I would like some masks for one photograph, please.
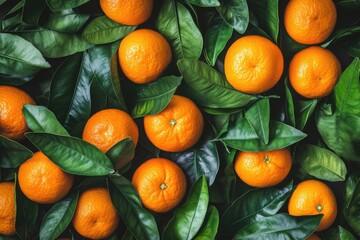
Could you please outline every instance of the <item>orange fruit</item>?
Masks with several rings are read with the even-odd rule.
[[[319,236],[314,233],[308,237],[307,240],[321,240]]]
[[[189,99],[185,97],[177,95],[174,95],[170,102],[164,110],[157,114],[153,115],[144,116],[144,126],[145,132],[150,141],[158,148],[164,151],[173,152],[178,152],[186,150],[193,146],[200,138],[203,132],[204,122],[202,114],[198,107]]]
[[[328,38],[333,31],[336,23],[337,17],[337,13],[335,5],[332,0],[290,0],[285,9],[284,16],[284,22],[285,28],[290,37],[294,40],[300,43],[305,44],[318,44],[322,42]]]
[[[143,23],[147,21],[152,13],[154,2],[153,0],[100,0],[100,5],[105,15],[114,21],[126,25],[138,25]]]
[[[79,197],[78,203],[73,218],[72,223],[75,229],[78,233],[84,237],[92,239],[101,239],[109,237],[116,229],[120,220],[116,210],[112,203],[109,193],[107,189],[99,187],[86,190]]]
[[[15,197],[14,183],[10,182],[3,182],[1,183],[0,184],[0,234],[10,236],[15,234],[15,215],[16,217],[15,208]]]
[[[288,206],[288,210],[289,214],[294,216],[313,215],[323,214],[323,216],[318,227],[316,231],[321,231],[329,227],[334,221],[336,217],[337,213],[337,205],[335,197],[333,191],[325,184],[317,180],[307,180],[298,184],[298,185],[291,195]]]
[[[134,173],[132,180],[132,182],[138,192],[141,201],[144,206],[154,212],[161,213],[167,212],[177,206],[185,195],[186,187],[186,178],[181,168],[176,163],[164,158],[153,158],[148,160],[138,167]]]
[[[138,128],[136,124],[129,114],[121,110],[115,109],[106,109],[98,112],[93,115],[87,122],[84,128],[83,132],[82,139],[94,145],[98,148],[105,153],[114,145],[125,138],[130,137],[135,144],[137,144],[139,135]]]
[[[172,54],[170,46],[165,38],[159,33],[153,30],[147,29],[134,30],[121,41],[118,52],[120,67],[128,79],[138,84],[143,84],[151,82],[157,79],[165,70],[172,60]]]
[[[235,171],[241,180],[247,184],[251,186],[260,188],[273,186],[276,185],[285,179],[291,169],[292,163],[290,152],[287,148],[261,152],[248,152],[240,151],[237,155],[235,159],[234,167]]]
[[[250,35],[249,36],[241,37],[232,44],[227,51],[224,62],[224,71],[227,80],[233,88],[241,92],[251,94],[257,94],[262,93],[274,87],[279,80],[282,74],[284,66],[284,61],[283,56],[279,48],[272,42],[268,39],[260,36]]]
[[[74,176],[70,174],[65,172],[42,153],[41,151],[35,152],[33,156],[20,165],[18,173],[18,180],[21,191],[31,200],[38,203],[45,204],[55,203],[64,197],[71,189],[73,185],[74,180]]]
[[[340,63],[334,54],[329,50],[316,46],[312,46],[297,53],[290,62],[289,71],[289,79],[292,86],[297,93],[307,98],[320,98],[326,96],[331,93],[335,85],[341,74],[341,67]]]
[[[15,87],[9,86],[0,85],[0,135],[4,135],[4,136],[14,140],[20,140],[24,139],[24,134],[28,129],[24,116],[22,112],[22,109],[25,104],[31,104],[35,105],[35,102],[27,93],[20,89]]]

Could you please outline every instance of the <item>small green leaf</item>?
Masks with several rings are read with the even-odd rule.
[[[125,138],[110,148],[106,153],[106,154],[112,162],[115,168],[116,169],[120,169],[127,165],[134,157],[135,153],[135,149],[136,145],[135,144],[131,139],[132,138]]]
[[[318,146],[307,144],[297,146],[295,157],[296,155],[296,162],[310,175],[320,179],[334,182],[337,181],[344,181],[346,176],[347,172],[346,166],[342,159],[332,152],[324,148],[316,147]]]
[[[47,3],[51,10],[55,12],[63,10],[71,9],[82,5],[88,2],[90,0],[47,0]]]
[[[109,177],[108,184],[109,190],[112,202],[119,213],[122,219],[125,223],[128,229],[129,229],[136,239],[160,239],[158,230],[156,222],[154,216],[142,207],[139,197],[135,189],[129,180],[121,176],[117,175],[114,175]]]
[[[46,21],[43,26],[44,28],[61,32],[70,33],[77,33],[83,26],[87,21],[89,19],[90,15],[81,13],[76,13],[75,11],[71,10],[66,10],[59,12],[51,13]]]
[[[186,239],[190,240],[194,237],[201,227],[204,221],[206,215],[209,199],[207,182],[204,176],[197,180],[190,190],[189,195],[184,205],[179,208],[175,211],[174,217],[170,220],[163,233],[163,239]]]
[[[24,161],[32,157],[33,153],[27,148],[19,143],[4,136],[0,135],[0,168],[16,168],[21,165]]]
[[[310,117],[313,113],[314,112],[317,105],[318,101],[317,99],[313,99],[309,100],[301,100],[296,102],[296,116],[298,121],[296,123],[296,127],[300,130],[302,131],[305,127],[305,126],[308,121]]]
[[[215,7],[220,5],[219,1],[217,0],[188,0],[188,2],[194,5],[196,5],[202,7]]]
[[[357,235],[360,236],[360,221],[359,217],[360,205],[360,174],[356,172],[357,173],[354,173],[350,174],[346,182],[345,191],[344,204],[343,211],[343,215],[347,222]]]
[[[67,227],[70,223],[72,219],[75,212],[78,200],[79,194],[79,190],[76,190],[71,194],[60,201],[54,204],[45,216],[41,224],[40,228],[40,232],[39,234],[40,240],[53,240],[57,238]]]
[[[331,34],[331,35],[326,42],[321,45],[323,48],[327,48],[329,46],[333,44],[337,41],[345,37],[352,35],[352,34],[360,32],[360,26],[353,26],[348,28],[342,29],[338,29]]]
[[[115,173],[112,163],[99,149],[91,144],[74,137],[57,135],[46,133],[27,133],[26,136],[32,143],[50,159],[58,165],[65,171],[69,173],[86,176],[101,176]]]
[[[290,85],[287,77],[285,80],[285,97],[286,95],[285,104],[285,112],[286,122],[292,126],[294,127],[296,126],[295,111],[294,101],[292,95],[290,88]]]
[[[266,98],[258,101],[254,104],[246,111],[245,112],[245,117],[256,132],[258,136],[263,142],[266,146],[269,142],[269,134],[270,112],[270,103],[268,98]]]
[[[123,25],[119,23],[113,21],[104,15],[94,19],[87,25],[82,34],[85,39],[91,43],[96,44],[104,44],[113,42],[118,40],[124,37],[131,32],[135,30],[137,26],[131,26]]]
[[[194,239],[195,240],[214,240],[216,236],[218,228],[219,222],[219,213],[216,207],[212,206],[210,206],[206,214],[204,222],[199,231],[196,235]]]
[[[249,12],[247,2],[246,0],[222,0],[220,6],[216,8],[220,14],[228,24],[232,26],[235,30],[241,34],[243,34],[246,30],[248,26],[249,20]]]
[[[134,118],[143,117],[143,116],[156,114],[163,110],[168,104],[172,98],[177,88],[182,82],[182,77],[170,76],[165,76],[153,82],[146,84],[141,85],[135,84],[131,84],[130,87],[131,95],[129,93],[130,101],[133,105],[132,109],[131,114]]]

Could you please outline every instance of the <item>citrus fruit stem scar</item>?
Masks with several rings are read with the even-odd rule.
[[[172,119],[171,118],[170,123],[169,121],[170,126],[174,127],[176,124],[177,123],[176,120]]]
[[[323,208],[323,206],[319,204],[319,206],[318,204],[316,208],[319,213]]]
[[[264,158],[264,162],[269,163],[270,162],[270,158],[267,156]]]
[[[163,190],[167,188],[166,184],[163,183],[160,185],[160,189]]]

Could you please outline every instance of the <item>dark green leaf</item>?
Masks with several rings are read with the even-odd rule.
[[[217,0],[188,0],[189,3],[202,7],[215,7],[220,5],[219,1]]]
[[[160,239],[158,230],[156,222],[152,214],[150,213],[142,207],[139,197],[135,189],[129,180],[119,175],[115,175],[110,177],[110,181],[108,181],[108,185],[111,198],[113,203],[127,227],[129,229],[136,239]]]
[[[46,6],[46,2],[43,0],[25,0],[22,13],[22,20],[26,23],[33,25],[37,25],[39,21],[40,17],[44,10]]]
[[[202,36],[189,11],[179,2],[175,0],[164,0],[157,19],[156,26],[160,33],[164,35],[169,42],[175,55],[175,60],[184,59],[198,59],[201,54],[203,46],[203,41]]]
[[[115,173],[111,161],[99,149],[91,144],[74,137],[56,135],[47,133],[27,133],[26,136],[32,143],[50,159],[58,165],[64,170],[69,173],[86,176],[101,176]]]
[[[327,39],[329,40],[327,41],[321,45],[322,47],[327,48],[327,47],[335,42],[340,39],[353,34],[356,33],[360,32],[360,26],[354,26],[344,29],[339,29],[333,32],[331,36]]]
[[[285,97],[286,95],[285,104],[285,112],[286,122],[292,126],[294,127],[296,126],[295,111],[294,101],[292,95],[290,88],[288,79],[286,77],[285,82]]]
[[[35,229],[36,220],[38,216],[38,204],[34,202],[29,199],[22,193],[16,177],[15,188],[15,199],[16,209],[15,226],[17,235],[23,240],[29,240],[31,239]]]
[[[214,240],[217,233],[219,221],[219,213],[216,207],[212,206],[210,206],[206,214],[204,222],[198,233],[196,235],[194,239],[195,240]]]
[[[355,39],[350,39],[347,43],[345,47],[346,52],[351,56],[360,58],[360,38],[353,38]],[[359,2],[360,4],[360,1]]]
[[[82,5],[89,1],[90,0],[47,0],[47,3],[49,7],[50,7],[52,11],[57,12],[55,11],[65,10],[77,7]]]
[[[247,2],[246,0],[222,0],[220,6],[216,8],[220,14],[228,24],[230,24],[235,30],[241,34],[243,34],[246,30],[248,26],[249,20],[249,12]]]
[[[89,19],[89,15],[85,14],[77,13],[72,10],[64,10],[66,11],[51,13],[50,15],[43,26],[48,29],[49,29],[61,32],[70,33],[74,33],[78,32],[87,21]]]
[[[104,15],[99,17],[98,17],[93,20],[87,25],[82,34],[85,39],[94,44],[101,44],[110,43],[120,39],[124,37],[128,34],[136,29],[136,26],[131,26],[123,25],[119,23],[113,21]]]
[[[41,69],[50,67],[49,63],[45,60],[38,49],[34,47],[31,43],[19,36],[11,34],[4,33],[0,33],[0,63],[1,67],[0,69],[0,73],[20,77],[28,76],[33,74],[37,72]]]
[[[175,239],[173,240],[182,239],[192,239],[200,229],[204,221],[206,215],[209,199],[207,182],[204,176],[197,180],[190,190],[189,195],[184,205],[179,208],[175,211],[174,217],[170,220],[163,233],[163,239]]]
[[[233,32],[233,30],[225,21],[222,17],[218,16],[217,15],[209,24],[209,26],[206,32],[204,46],[205,44],[205,55],[207,62],[213,66],[214,66],[217,59],[219,55],[224,49],[228,41],[231,37]]]
[[[125,138],[110,148],[106,153],[106,154],[112,162],[115,167],[115,169],[120,169],[126,165],[134,158],[136,145],[135,144],[131,139],[132,138]]]
[[[266,146],[269,142],[269,134],[270,112],[270,103],[268,98],[266,98],[258,101],[254,104],[246,111],[245,112],[245,116],[249,123],[253,128],[256,132],[258,136]]]
[[[261,220],[248,225],[239,230],[233,239],[266,239],[270,240],[285,239],[305,239],[315,231],[319,224],[322,217],[322,215],[310,216],[292,216],[285,214],[279,214],[264,218]]]
[[[79,190],[76,191],[60,201],[54,204],[45,216],[41,224],[40,228],[40,232],[39,234],[40,240],[53,240],[57,238],[67,227],[70,223],[72,219],[75,212],[78,200],[79,194]]]
[[[301,100],[296,102],[296,116],[298,121],[296,121],[296,127],[300,130],[302,131],[305,127],[305,126],[308,121],[310,117],[314,111],[318,102],[318,100],[317,99],[313,99],[311,100]]]
[[[177,88],[182,82],[182,77],[170,76],[165,76],[151,83],[142,85],[134,84],[131,85],[131,91],[130,100],[134,105],[132,109],[131,114],[134,118],[143,117],[143,116],[156,114],[163,110],[168,104],[172,98]]]
[[[347,170],[345,164],[341,158],[340,158],[334,153],[324,148],[321,148],[314,145],[305,144],[297,147],[295,157],[296,155],[296,162],[310,175],[320,179],[334,182],[337,181],[344,181],[347,173]]]
[[[346,182],[343,212],[343,215],[350,226],[356,233],[359,237],[360,235],[360,221],[359,217],[360,205],[360,174],[358,173],[351,173]]]
[[[338,226],[330,228],[325,231],[323,231],[320,233],[321,239],[342,240],[356,240],[356,239],[352,234],[352,233],[347,230],[339,225]]]
[[[66,130],[58,121],[55,115],[50,110],[43,106],[39,106],[26,104],[22,110],[27,124],[30,129],[35,132],[44,132],[51,133],[68,136],[69,134]]]
[[[19,143],[4,136],[0,135],[0,168],[15,168],[19,166],[26,160],[30,158],[33,154],[31,151],[24,146]]]
[[[235,233],[240,228],[249,224],[257,221],[263,218],[276,214],[284,204],[286,200],[290,197],[293,189],[292,183],[281,189],[277,188],[273,188],[257,189],[249,191],[240,197],[235,200],[226,210],[221,217],[220,226],[221,232],[227,235],[231,235]]]
[[[335,1],[336,6],[340,8],[356,9],[360,8],[360,1],[358,0],[339,0]]]
[[[186,94],[190,95],[190,98],[201,105],[212,108],[229,108],[242,107],[246,105],[257,98],[254,96],[241,93],[230,86],[223,75],[216,71],[215,69],[200,61],[186,60],[180,60],[177,64],[186,84]]]

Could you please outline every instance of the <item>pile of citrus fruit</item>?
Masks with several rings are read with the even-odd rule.
[[[360,34],[359,1],[326,0],[296,0],[282,1],[260,0],[110,0],[90,1],[0,0],[0,239],[259,239],[358,239],[360,235]]]

